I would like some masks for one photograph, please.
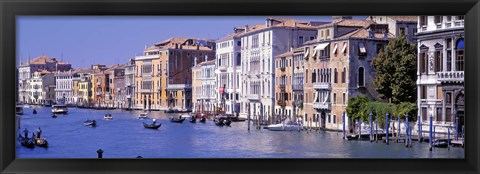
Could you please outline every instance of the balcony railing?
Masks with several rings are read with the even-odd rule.
[[[97,96],[102,95],[102,92],[97,92],[95,93]]]
[[[260,95],[258,94],[251,94],[247,95],[248,100],[260,100]]]
[[[285,101],[282,99],[278,100],[277,101],[277,105],[281,106],[285,106],[286,105],[286,101]]]
[[[464,82],[464,71],[451,71],[449,72],[437,72],[437,78],[439,81],[446,82]]]
[[[218,66],[218,70],[221,71],[226,71],[227,70],[227,66],[225,65],[221,65],[223,66]]]
[[[314,104],[313,102],[313,107],[314,109],[327,110],[331,110],[331,103],[329,102],[315,102]]]
[[[280,84],[279,87],[281,91],[285,91],[285,84]]]
[[[329,82],[316,82],[314,83],[313,84],[313,88],[315,89],[319,89],[330,90],[331,88],[331,83]]]
[[[168,84],[167,89],[168,90],[176,90],[187,89],[191,89],[192,87],[192,85],[190,84]]]
[[[140,89],[140,92],[143,93],[149,93],[153,92],[153,89]]]
[[[292,85],[292,90],[295,91],[303,91],[303,84],[295,84],[297,85]]]

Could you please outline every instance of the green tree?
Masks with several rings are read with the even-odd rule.
[[[364,120],[365,108],[370,101],[368,97],[366,96],[363,95],[359,96],[353,97],[348,100],[349,102],[348,107],[347,105],[346,111],[347,115],[353,120],[360,118],[363,121],[367,121],[365,120]]]
[[[405,36],[399,36],[399,37],[391,39],[385,49],[380,52],[377,57],[374,58],[371,65],[375,68],[376,74],[374,81],[375,88],[379,93],[381,98],[387,99],[391,103],[412,102],[416,102],[416,74],[417,70],[416,61],[416,46],[413,44],[409,44]]]

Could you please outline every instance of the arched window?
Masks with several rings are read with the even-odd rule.
[[[320,82],[324,82],[325,79],[324,78],[325,73],[324,75],[324,69],[319,70],[321,71]]]
[[[342,73],[342,83],[345,83],[346,81],[346,69],[344,66]]]
[[[456,62],[455,60],[456,67],[455,71],[464,71],[464,40],[465,39],[461,38],[457,40],[456,47]]]
[[[362,67],[361,66],[358,70],[358,85],[359,87],[363,87],[365,86],[364,79],[364,68]]]
[[[312,83],[315,83],[316,81],[316,70],[313,70],[312,77]]]

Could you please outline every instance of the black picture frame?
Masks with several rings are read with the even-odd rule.
[[[62,0],[0,0],[0,35],[1,41],[0,52],[1,56],[0,63],[1,68],[0,87],[0,151],[0,173],[7,173],[385,173],[389,172],[396,173],[479,173],[479,120],[476,116],[480,115],[478,104],[479,95],[477,91],[480,80],[479,68],[480,14],[480,4],[478,0],[344,0],[263,0],[259,1],[249,0],[233,0],[229,1],[215,0],[196,1],[192,0],[164,0],[160,1],[144,0]],[[466,130],[465,159],[15,159],[15,122],[14,118],[15,94],[15,66],[16,48],[15,44],[16,36],[15,16],[20,15],[273,15],[407,15],[465,15],[466,67],[465,79],[466,103]]]

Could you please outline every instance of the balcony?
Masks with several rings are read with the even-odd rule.
[[[95,94],[98,96],[102,95],[102,92],[96,92]]]
[[[135,60],[143,60],[154,59],[160,57],[160,55],[156,54],[158,55],[147,55],[137,56],[136,55]]]
[[[218,66],[217,70],[218,69],[220,71],[226,71],[227,70],[227,66],[225,65],[221,65],[223,66]]]
[[[167,86],[167,90],[176,90],[191,89],[192,87],[192,85],[190,84],[168,84]]]
[[[282,106],[286,106],[286,102],[285,101],[281,99],[282,100],[277,100],[277,105]]]
[[[303,91],[303,84],[295,84],[297,85],[292,85],[292,90],[295,91]]]
[[[331,88],[331,83],[329,82],[315,82],[314,84],[313,82],[313,87],[314,89],[325,90],[330,90]]]
[[[285,67],[283,66],[281,66],[280,69],[281,71],[285,71]]]
[[[153,91],[153,89],[140,89],[140,92],[143,93],[152,93]]]
[[[331,110],[331,103],[329,102],[315,102],[314,104],[313,102],[313,107],[314,109],[325,110]]]
[[[251,94],[247,95],[248,100],[252,100],[259,101],[261,97],[260,96],[259,94]]]
[[[280,84],[279,87],[281,91],[285,91],[285,84]]]
[[[442,82],[456,82],[463,83],[464,81],[464,71],[452,71],[448,72],[437,72],[437,79]]]

